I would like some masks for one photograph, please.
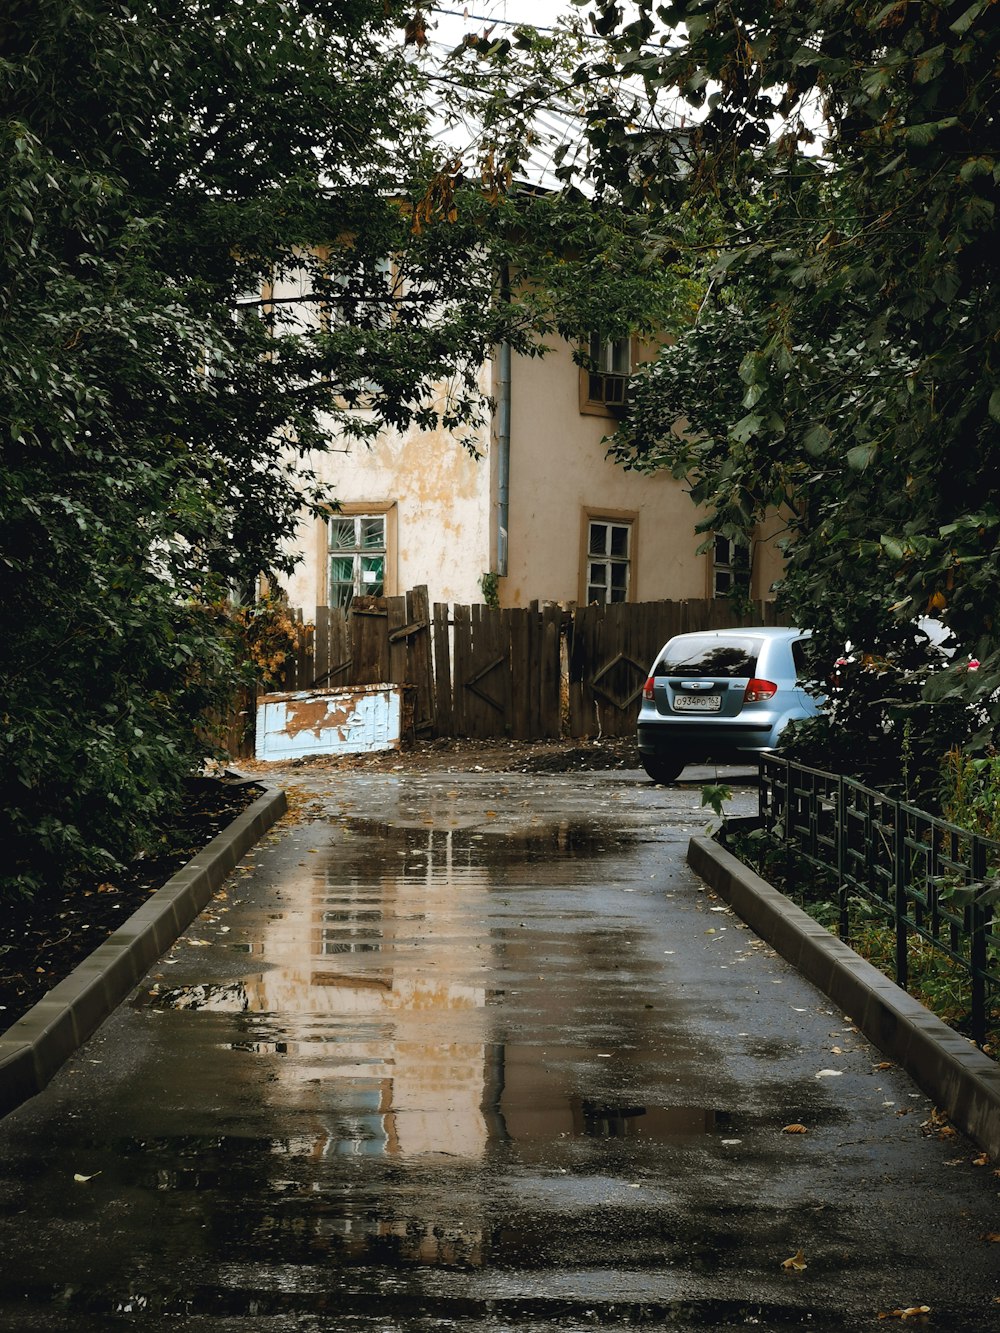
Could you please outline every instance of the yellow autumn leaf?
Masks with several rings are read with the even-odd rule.
[[[887,1312],[879,1312],[878,1319],[899,1318],[903,1320],[914,1317],[930,1313],[931,1307],[924,1305],[900,1308]]]
[[[807,1266],[802,1250],[798,1249],[795,1254],[782,1262],[781,1266],[784,1270],[793,1271],[803,1271]]]
[[[996,1232],[985,1233],[984,1239],[988,1242],[993,1243],[1000,1243],[1000,1233]]]
[[[75,1173],[73,1178],[76,1183],[86,1183],[93,1179],[102,1172],[96,1172],[89,1175]]]
[[[808,1132],[807,1127],[800,1123],[793,1123],[783,1127],[781,1133],[792,1134],[805,1134]]]

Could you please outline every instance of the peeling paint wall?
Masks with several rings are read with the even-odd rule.
[[[266,760],[285,760],[315,755],[336,755],[382,751],[399,747],[404,726],[404,687],[388,685],[352,687],[334,691],[308,691],[263,695],[258,700],[256,722],[256,758]]]
[[[386,564],[386,594],[394,595],[426,583],[432,600],[466,602],[481,601],[480,576],[490,568],[490,421],[485,418],[471,440],[479,460],[448,430],[386,430],[372,444],[346,439],[329,419],[331,445],[328,452],[308,456],[305,460],[340,503],[365,503],[393,507]],[[326,524],[321,520],[304,518],[290,546],[302,559],[284,585],[291,605],[308,609],[326,601]],[[490,394],[493,369],[488,361],[480,369],[480,384],[484,395]],[[276,295],[296,297],[298,288],[291,280],[276,290]]]

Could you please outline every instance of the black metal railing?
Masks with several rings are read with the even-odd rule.
[[[992,908],[1000,898],[1000,843],[977,835],[843,776],[814,769],[769,754],[761,760],[760,813],[764,829],[830,878],[836,898],[839,936],[851,940],[851,898],[862,901],[895,930],[895,978],[900,987],[908,986],[909,943],[915,935],[945,956],[969,979],[971,1036],[980,1046],[985,1041],[991,1008],[1000,1001],[1000,937]]]

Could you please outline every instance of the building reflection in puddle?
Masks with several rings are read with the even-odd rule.
[[[315,1111],[325,1128],[323,1154],[411,1157],[437,1153],[473,1160],[483,1155],[488,1135],[482,1111],[487,996],[481,940],[470,931],[470,921],[484,914],[487,884],[480,867],[455,864],[452,831],[410,831],[400,849],[383,839],[351,839],[353,856],[335,847],[312,872],[307,910],[292,910],[266,926],[261,949],[269,968],[246,981],[246,1008],[253,1013],[274,1015],[288,1032],[286,1056],[277,1069],[284,1097]]]
[[[595,1049],[568,1044],[567,1013],[592,999],[593,977],[613,948],[613,921],[576,897],[571,918],[546,905],[537,929],[548,932],[549,977],[539,976],[537,931],[521,929],[525,886],[560,885],[589,891],[602,851],[592,829],[543,828],[532,837],[489,837],[462,829],[421,829],[357,820],[289,884],[281,911],[262,917],[247,950],[257,969],[239,982],[182,988],[157,997],[164,1007],[240,1011],[241,1027],[231,1049],[272,1058],[275,1072],[267,1094],[274,1103],[303,1114],[316,1127],[313,1156],[424,1159],[436,1155],[467,1162],[481,1161],[491,1144],[515,1144],[523,1161],[541,1158],[558,1140],[588,1138],[660,1141],[714,1132],[726,1121],[722,1113],[697,1107],[651,1106],[625,1098],[616,1087],[594,1084]],[[629,1053],[619,1052],[621,1071],[648,1058],[647,1027],[663,1022],[638,1013]],[[519,978],[517,1037],[507,1020],[505,991],[493,989],[500,975]],[[518,897],[506,913],[490,895],[513,888]]]

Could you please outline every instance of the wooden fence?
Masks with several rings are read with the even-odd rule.
[[[657,651],[672,634],[698,629],[776,623],[773,603],[756,603],[749,617],[737,617],[727,600],[669,601],[562,609],[558,605],[511,609],[429,603],[427,589],[420,586],[404,596],[384,598],[356,597],[348,612],[321,606],[308,616],[295,612],[304,629],[299,653],[288,663],[281,689],[294,690],[378,683],[410,684],[415,687],[414,731],[417,736],[504,737],[529,740],[560,737],[627,736],[633,734],[642,686]]]

